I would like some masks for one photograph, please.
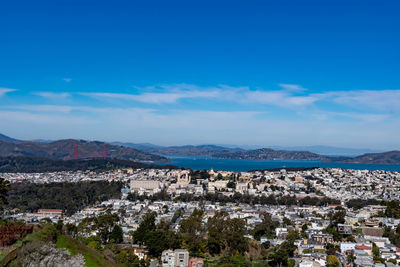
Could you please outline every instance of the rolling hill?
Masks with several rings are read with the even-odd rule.
[[[321,155],[307,151],[295,151],[279,150],[275,150],[267,148],[262,149],[248,150],[238,151],[234,151],[224,152],[226,151],[218,152],[214,152],[212,157],[221,158],[235,159],[258,160],[298,160],[319,161],[323,161],[328,160],[326,156]]]
[[[21,142],[21,140],[18,140],[2,134],[0,132],[0,141],[11,142]]]
[[[78,159],[97,158],[103,157],[103,149],[105,148],[107,158],[111,158],[136,161],[163,162],[169,161],[165,157],[144,152],[131,148],[112,145],[97,141],[89,141],[68,139],[47,143],[26,141],[24,142],[12,142],[0,141],[0,156],[6,157],[7,156],[27,156],[60,159],[66,160],[74,158],[74,150],[76,150]]]
[[[335,162],[352,163],[374,164],[400,164],[400,151],[388,151],[390,152],[374,153],[369,153],[358,156],[353,158],[341,159],[340,159]]]

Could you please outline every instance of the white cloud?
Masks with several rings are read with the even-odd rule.
[[[62,92],[63,93],[47,92],[34,92],[33,94],[46,98],[53,99],[62,99],[70,97],[71,95],[70,93]]]
[[[147,92],[140,94],[131,94],[109,93],[99,93],[101,92],[93,93],[79,93],[82,95],[93,97],[102,98],[127,100],[147,103],[156,104],[161,104],[165,103],[170,104],[176,103],[179,99],[196,98],[214,98],[219,97],[221,92],[219,90],[205,91],[196,90],[192,91],[173,90],[168,92]]]
[[[63,78],[64,81],[68,83],[72,81],[72,79],[70,78]]]
[[[279,84],[280,87],[287,91],[298,92],[303,92],[307,90],[308,89],[306,89],[299,85],[293,84],[284,84],[283,83]]]
[[[266,104],[287,107],[295,106],[296,107],[309,105],[315,102],[317,98],[313,96],[299,96],[291,94],[294,91],[299,92],[305,90],[302,86],[285,84],[279,85],[285,90],[275,90],[271,91],[259,90],[252,91],[249,87],[235,87],[224,85],[219,85],[215,87],[200,87],[195,85],[181,84],[175,85],[166,85],[154,87],[137,88],[142,92],[138,94],[126,94],[102,92],[88,93],[79,93],[82,95],[98,98],[127,100],[153,104],[174,104],[183,99],[213,99],[219,101],[229,101],[243,103],[253,103]]]
[[[350,106],[361,107],[368,107],[379,110],[386,111],[400,111],[400,90],[356,90],[352,91],[343,91],[329,92],[318,95],[322,99],[327,99],[339,104]]]
[[[319,111],[321,112],[311,114],[314,118],[323,121],[321,120],[326,120],[331,119],[335,117],[339,117],[353,119],[360,122],[373,123],[381,122],[387,119],[388,119],[389,115],[387,114],[366,113],[348,112],[339,112]]]
[[[0,110],[0,128],[7,128],[9,132],[24,132],[23,129],[30,129],[29,134],[25,139],[40,138],[79,138],[105,140],[111,141],[115,140],[137,142],[152,142],[162,144],[230,143],[243,144],[278,145],[321,144],[363,146],[380,142],[384,145],[396,144],[397,137],[395,133],[400,130],[399,120],[387,123],[379,120],[374,121],[374,127],[367,121],[358,120],[354,121],[340,121],[333,118],[333,116],[358,116],[358,114],[331,114],[322,122],[309,117],[289,118],[284,119],[273,114],[265,114],[253,111],[238,111],[234,112],[194,110],[173,110],[165,111],[153,109],[129,108],[96,108],[81,106],[41,106],[37,107],[29,106],[19,106],[20,110]],[[76,113],[71,111],[87,111]]]
[[[125,94],[109,92],[79,93],[93,98],[124,101],[123,105],[119,105],[112,101],[105,107],[81,97],[74,98],[74,105],[18,105],[1,107],[1,126],[20,124],[32,129],[47,129],[65,137],[77,136],[83,138],[106,140],[108,136],[116,140],[152,142],[170,144],[197,143],[225,143],[290,145],[287,140],[295,140],[293,145],[316,144],[328,144],[326,140],[342,140],[344,143],[328,143],[333,145],[353,145],[353,141],[363,145],[371,143],[376,144],[378,139],[386,144],[392,143],[396,144],[396,134],[400,129],[400,123],[397,116],[400,109],[400,90],[368,90],[336,91],[321,93],[310,93],[300,85],[280,84],[281,90],[267,90],[221,85],[210,87],[182,84],[138,88],[136,94]],[[42,97],[64,100],[74,93],[35,92]],[[187,107],[175,104],[184,99],[202,99],[204,104]],[[152,104],[148,109],[138,108],[138,102]],[[75,135],[66,135],[75,131],[74,125],[78,125]],[[218,111],[212,109],[218,104]],[[268,115],[264,112],[268,106]],[[87,136],[78,136],[83,132]],[[162,107],[158,104],[169,104]],[[280,109],[269,108],[274,106]]]
[[[75,109],[76,108],[72,106],[56,105],[20,105],[16,106],[7,106],[4,108],[15,110],[21,110],[37,112],[51,112],[68,113]]]
[[[137,88],[140,93],[132,94],[127,94],[103,92],[87,93],[79,93],[82,95],[104,99],[115,99],[153,104],[174,104],[183,99],[209,99],[217,101],[232,102],[242,104],[256,104],[277,106],[285,108],[295,109],[313,106],[323,101],[346,107],[362,109],[369,108],[382,111],[400,111],[400,90],[364,90],[342,91],[334,91],[322,93],[308,93],[306,89],[299,85],[293,84],[279,84],[282,90],[265,90],[261,89],[253,90],[246,86],[235,87],[224,85],[220,85],[212,87],[204,87],[187,84],[177,84],[173,85],[151,86],[143,88]]]
[[[312,104],[319,99],[313,96],[296,96],[292,95],[287,92],[283,91],[264,91],[258,90],[260,91],[249,91],[245,93],[245,99],[250,102],[273,105],[290,108],[291,107],[295,107],[306,106]]]
[[[7,93],[15,91],[17,91],[16,89],[6,88],[0,88],[0,97],[6,94]]]

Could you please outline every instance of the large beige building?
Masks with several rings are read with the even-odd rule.
[[[162,184],[159,181],[151,180],[131,180],[130,185],[131,192],[132,191],[151,190],[162,188],[161,187]]]
[[[228,185],[229,180],[218,180],[220,181],[209,182],[208,185],[209,189],[211,187],[213,187],[218,190],[227,188],[227,183]]]

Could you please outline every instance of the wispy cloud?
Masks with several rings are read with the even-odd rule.
[[[240,144],[268,144],[277,145],[310,144],[326,144],[335,145],[335,140],[340,140],[340,145],[364,146],[371,143],[371,138],[382,141],[383,145],[396,144],[397,136],[392,134],[400,130],[400,121],[387,124],[379,120],[373,123],[377,127],[371,127],[371,123],[361,121],[335,120],[333,116],[358,116],[358,114],[330,114],[327,121],[322,122],[308,118],[282,118],[269,114],[251,111],[236,111],[232,112],[222,111],[188,110],[175,110],[165,111],[154,109],[130,108],[88,108],[81,106],[62,107],[50,106],[31,107],[19,106],[20,110],[1,110],[0,115],[0,128],[12,128],[16,131],[21,131],[27,127],[32,129],[31,135],[35,138],[65,138],[72,137],[105,140],[116,140],[138,142],[154,142],[162,144],[209,143],[215,143],[228,142]],[[49,132],[50,136],[42,134],[44,130]],[[84,113],[71,111],[88,111]],[[381,131],[383,126],[387,131]]]
[[[99,98],[117,99],[134,101],[155,104],[164,104],[162,103],[172,104],[182,99],[197,98],[215,98],[221,96],[221,90],[208,90],[204,91],[196,90],[185,90],[175,89],[167,92],[146,92],[139,94],[131,94],[109,93],[98,92],[96,93],[79,93],[82,95]]]
[[[371,113],[362,112],[364,113],[350,112],[340,112],[324,111],[322,110],[317,113],[312,113],[311,116],[318,120],[328,120],[334,118],[346,118],[361,122],[372,123],[381,122],[387,119],[388,119],[389,115],[387,114]]]
[[[63,78],[64,81],[68,83],[72,81],[72,79],[70,78]]]
[[[320,94],[315,94],[316,97],[322,100],[329,100],[339,104],[350,106],[361,107],[367,107],[379,110],[386,111],[400,111],[400,90],[355,90],[351,91],[342,91],[328,92]]]
[[[12,110],[21,110],[25,111],[42,112],[48,112],[55,113],[53,112],[60,113],[69,113],[75,109],[77,108],[73,106],[59,105],[18,105],[16,106],[5,106],[4,108]]]
[[[344,140],[342,145],[358,142],[363,145],[382,140],[382,144],[397,143],[396,133],[400,130],[399,114],[400,110],[400,90],[369,90],[333,91],[317,93],[295,84],[279,84],[272,90],[242,86],[219,85],[215,86],[201,86],[186,84],[173,84],[140,88],[136,88],[134,93],[98,92],[66,93],[46,92],[37,92],[31,93],[49,99],[55,99],[61,105],[47,105],[47,100],[41,105],[26,104],[0,105],[0,127],[11,125],[23,125],[27,127],[51,130],[67,137],[66,133],[73,131],[75,123],[82,126],[74,136],[84,131],[90,138],[106,139],[110,135],[114,139],[127,140],[126,133],[132,133],[133,141],[142,141],[147,142],[155,140],[169,144],[174,143],[194,143],[196,139],[202,142],[265,143],[267,139],[270,144],[283,144],[290,138],[304,144],[323,144],[327,140]],[[14,89],[1,88],[4,94]],[[74,102],[66,98],[73,96]],[[41,101],[35,98],[36,104]]]
[[[6,88],[0,88],[0,97],[6,94],[7,93],[15,91],[17,91],[16,89]]]
[[[288,108],[292,107],[296,108],[300,106],[306,106],[314,103],[318,98],[311,96],[296,96],[289,93],[285,91],[264,91],[258,90],[260,91],[249,91],[244,94],[246,100],[252,102],[264,104],[274,105]]]
[[[152,87],[138,88],[140,92],[135,94],[127,94],[103,92],[86,93],[82,91],[81,95],[98,98],[109,99],[116,99],[155,104],[173,104],[183,99],[213,99],[219,101],[225,101],[242,102],[265,104],[288,107],[293,106],[299,107],[311,104],[317,100],[315,96],[301,95],[295,95],[307,90],[299,85],[285,84],[280,84],[281,90],[252,90],[247,86],[234,87],[226,85],[220,85],[213,87],[202,87],[194,85],[184,84],[177,84],[175,85],[165,85]]]
[[[210,87],[205,87],[187,84],[177,84],[173,85],[152,86],[141,88],[137,88],[138,92],[133,94],[123,93],[102,92],[86,93],[84,92],[79,94],[100,99],[118,99],[124,101],[132,101],[153,104],[174,104],[184,99],[207,99],[224,102],[224,103],[231,102],[242,104],[255,104],[276,106],[289,109],[295,109],[313,106],[323,101],[328,103],[350,108],[363,109],[370,108],[382,111],[400,111],[400,90],[364,90],[342,91],[333,91],[321,93],[311,93],[305,88],[300,85],[292,84],[278,84],[281,90],[252,89],[246,86],[234,87],[225,85],[221,85]]]
[[[69,93],[63,92],[59,93],[51,92],[34,92],[33,94],[46,98],[53,99],[64,99],[69,97],[72,95]]]
[[[304,88],[300,85],[294,84],[286,84],[283,83],[279,84],[280,87],[287,91],[299,92],[303,92],[308,90]]]

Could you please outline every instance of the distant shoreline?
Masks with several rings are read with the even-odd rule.
[[[274,169],[297,168],[338,168],[345,169],[368,170],[375,170],[396,171],[400,172],[400,165],[386,164],[371,164],[353,163],[331,162],[299,160],[257,160],[235,159],[214,158],[206,156],[172,156],[164,155],[170,160],[169,164],[184,168],[189,168],[194,170],[209,169],[213,168],[214,170],[229,171],[244,171],[259,170]],[[168,163],[154,163],[158,165],[165,165]]]

